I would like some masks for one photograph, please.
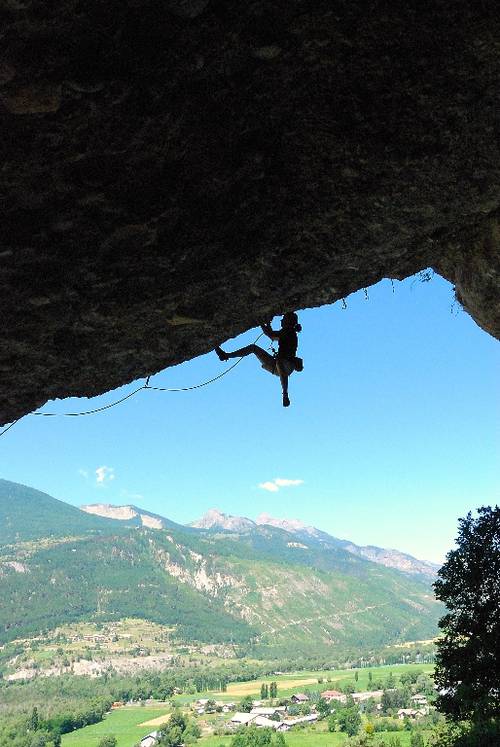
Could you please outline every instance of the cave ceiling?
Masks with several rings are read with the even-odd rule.
[[[0,422],[7,423],[54,398],[98,394],[203,353],[268,316],[288,310],[327,304],[385,278],[403,278],[429,266],[452,282],[459,302],[486,332],[500,337],[500,181],[499,126],[500,13],[497,2],[381,2],[278,0],[236,2],[209,0],[52,0],[3,0],[0,4],[0,211],[0,288],[2,304],[0,351]]]

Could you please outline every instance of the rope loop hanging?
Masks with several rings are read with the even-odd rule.
[[[142,385],[123,397],[109,404],[94,409],[77,412],[65,412],[61,413],[53,412],[40,412],[28,413],[32,416],[47,417],[75,417],[93,415],[110,409],[122,403],[131,398],[143,390],[147,390],[169,392],[184,392],[196,390],[206,386],[222,378],[235,368],[244,358],[239,358],[236,362],[216,376],[209,379],[198,384],[187,387],[163,387],[151,386],[149,383],[151,374],[147,376],[145,384]],[[6,434],[22,418],[18,418],[0,432],[0,437]],[[254,345],[262,337],[263,333],[260,333],[256,339]]]

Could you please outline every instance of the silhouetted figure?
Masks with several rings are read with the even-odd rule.
[[[281,330],[277,331],[273,330],[270,322],[264,322],[261,326],[262,331],[272,340],[278,340],[278,352],[272,355],[257,345],[252,344],[231,352],[226,352],[219,347],[214,348],[216,353],[221,361],[225,361],[231,358],[237,358],[253,354],[257,357],[264,369],[280,378],[283,396],[283,406],[287,408],[290,404],[288,393],[288,379],[293,371],[303,371],[302,359],[296,357],[298,342],[297,333],[301,331],[301,326],[298,322],[298,318],[296,312],[286,312],[282,318],[281,323]]]

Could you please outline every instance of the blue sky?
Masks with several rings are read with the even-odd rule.
[[[192,521],[211,507],[252,518],[264,511],[279,517],[297,518],[356,543],[393,547],[439,562],[454,542],[458,518],[477,506],[498,501],[498,376],[500,369],[500,349],[497,342],[480,329],[453,301],[452,286],[436,275],[429,283],[410,278],[402,282],[383,281],[368,290],[368,300],[362,291],[348,297],[346,311],[340,304],[299,312],[302,325],[299,353],[304,359],[304,371],[290,377],[291,408],[282,408],[279,381],[262,370],[256,359],[246,359],[224,378],[198,391],[183,393],[140,392],[137,396],[103,414],[79,418],[25,417],[0,440],[0,476],[35,487],[72,504],[103,502],[118,504],[133,503],[182,523]],[[191,386],[228,368],[213,353],[157,374],[150,383],[166,387]],[[136,383],[91,400],[67,400],[47,405],[45,410],[69,411],[103,405],[135,389]],[[228,349],[256,339],[256,329],[227,344]],[[278,478],[285,484],[259,487]]]

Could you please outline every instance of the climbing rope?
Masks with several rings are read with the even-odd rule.
[[[111,408],[123,402],[136,394],[143,389],[147,388],[146,385],[142,385],[132,392],[120,399],[107,405],[87,411],[62,413],[48,412],[42,412],[28,413],[33,416],[55,417],[59,416],[76,417],[94,414]]]
[[[163,387],[151,386],[149,383],[151,376],[148,376],[145,383],[132,392],[117,400],[101,407],[89,410],[77,412],[65,412],[61,413],[51,412],[40,412],[28,413],[32,416],[51,417],[74,417],[85,416],[99,413],[112,408],[120,404],[134,396],[143,390],[161,391],[168,392],[183,392],[195,390],[206,386],[222,378],[235,368],[244,359],[242,357],[229,367],[216,376],[210,379],[189,387]],[[23,418],[18,418],[0,432],[0,437],[7,433],[7,431],[19,422]],[[256,344],[259,339],[264,335],[260,333],[253,344]]]
[[[0,432],[0,436],[2,436],[16,424],[22,418],[18,418],[18,419],[14,421],[3,430]]]

